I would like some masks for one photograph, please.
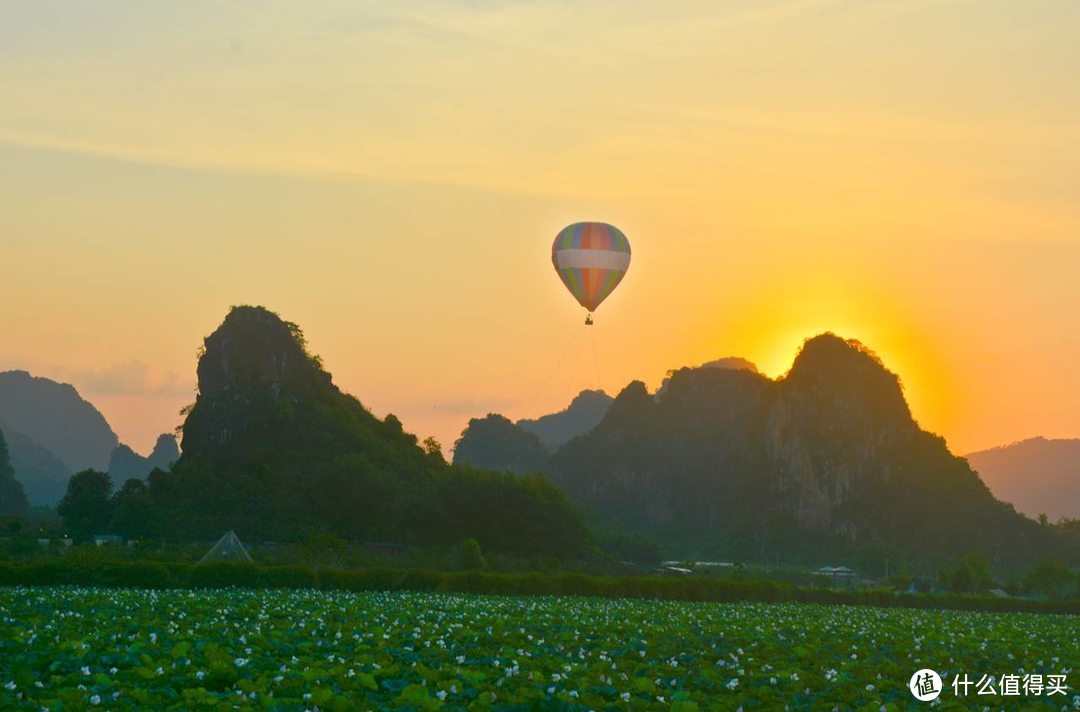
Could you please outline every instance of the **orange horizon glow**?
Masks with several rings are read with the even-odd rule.
[[[730,356],[746,357],[772,378],[785,373],[803,341],[824,331],[859,340],[900,377],[915,418],[961,454],[1034,436],[1080,437],[1080,287],[1080,142],[1080,54],[1074,51],[1080,3],[981,1],[679,0],[659,5],[614,2],[359,3],[330,0],[313,9],[248,1],[203,8],[106,0],[90,4],[11,3],[0,12],[0,259],[5,322],[0,365],[72,383],[106,415],[123,441],[145,453],[195,396],[195,350],[234,304],[261,304],[301,326],[337,383],[380,416],[392,411],[418,436],[435,435],[448,450],[469,419],[495,410],[515,419],[560,410],[584,387],[615,393],[635,378],[656,389],[668,370]],[[608,221],[628,235],[634,254],[626,279],[599,309],[591,332],[550,266],[550,243],[560,228],[580,220]]]

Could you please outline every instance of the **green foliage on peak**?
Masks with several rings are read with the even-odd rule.
[[[544,470],[576,500],[611,527],[651,535],[670,551],[716,560],[793,561],[858,564],[866,573],[883,574],[887,561],[917,563],[927,572],[941,561],[981,552],[1002,566],[1016,569],[1045,554],[1070,558],[1067,534],[1018,515],[1012,507],[996,500],[965,460],[950,453],[944,439],[922,430],[910,415],[899,379],[863,344],[827,333],[806,341],[790,372],[775,381],[748,370],[684,369],[673,372],[661,397],[651,396],[641,382],[631,383],[614,401],[600,424],[555,452]]]
[[[519,478],[446,464],[436,440],[419,443],[392,414],[380,421],[355,398],[338,390],[318,359],[310,355],[300,327],[261,307],[237,306],[231,310],[220,327],[207,337],[198,364],[199,397],[186,413],[181,458],[170,470],[150,473],[146,493],[136,488],[118,493],[115,526],[123,535],[211,539],[232,528],[243,540],[299,541],[322,531],[349,540],[373,540],[417,544],[450,544],[472,536],[486,551],[565,557],[582,556],[590,545],[587,531],[567,498],[543,478]]]

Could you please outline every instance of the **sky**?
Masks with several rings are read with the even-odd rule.
[[[393,411],[419,436],[435,435],[449,449],[469,418],[496,411],[517,419],[560,409],[583,387],[616,392],[636,378],[655,389],[668,370],[727,356],[744,356],[773,377],[784,374],[804,339],[827,330],[862,341],[899,374],[916,419],[962,453],[1036,436],[1080,438],[1080,52],[1080,3],[1071,0],[673,0],[659,4],[632,0],[509,0],[145,2],[138,0],[0,1],[0,294],[5,314],[0,369],[17,368],[71,383],[103,411],[123,441],[145,453],[195,397],[196,350],[234,304],[262,304],[301,326],[339,385],[381,416]],[[634,248],[629,273],[589,328],[550,264],[551,241],[563,225],[597,219],[620,226]]]

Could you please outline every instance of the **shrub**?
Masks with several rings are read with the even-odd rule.
[[[898,594],[886,588],[856,591],[809,589],[779,581],[695,576],[671,577],[648,576],[628,577],[594,576],[576,572],[556,572],[496,573],[480,570],[445,572],[424,569],[371,568],[362,570],[314,569],[298,566],[266,566],[255,563],[222,562],[198,566],[181,563],[130,562],[114,561],[94,565],[72,560],[57,559],[33,563],[0,562],[0,585],[87,585],[144,588],[188,587],[193,588],[315,588],[357,591],[380,590],[405,590],[507,595],[563,595],[729,602],[733,601],[788,602],[1004,612],[1080,613],[1080,600],[1036,600],[953,595],[922,595]]]

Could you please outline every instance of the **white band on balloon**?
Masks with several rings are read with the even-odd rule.
[[[568,248],[556,250],[555,259],[559,269],[575,268],[580,269],[607,269],[623,271],[627,270],[630,262],[630,253],[612,250],[600,249],[583,249]]]

